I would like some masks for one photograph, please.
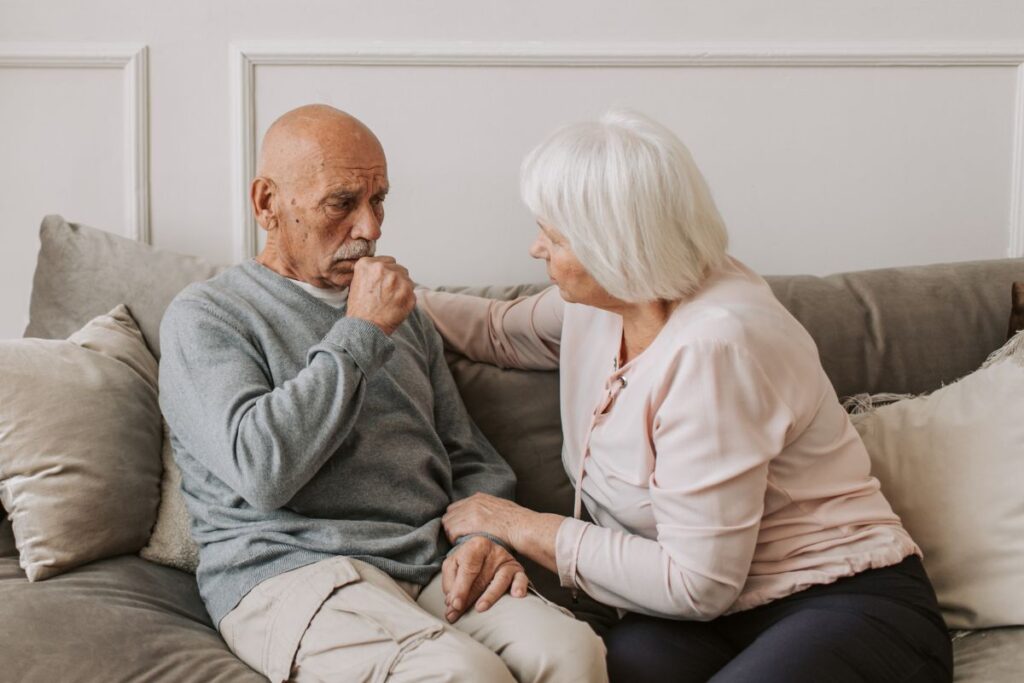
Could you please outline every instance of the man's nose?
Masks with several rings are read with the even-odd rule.
[[[365,203],[361,208],[358,214],[355,218],[351,233],[352,237],[375,241],[381,238],[381,222],[373,208],[369,203]]]

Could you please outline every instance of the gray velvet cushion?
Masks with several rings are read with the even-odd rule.
[[[40,247],[30,303],[30,320],[23,336],[50,339],[64,339],[95,317],[107,312],[119,304],[126,304],[139,326],[150,349],[159,360],[159,325],[164,311],[176,294],[191,282],[205,280],[224,269],[197,258],[158,249],[84,225],[66,222],[61,216],[51,215],[43,220],[40,230]]]
[[[0,558],[0,680],[23,683],[145,681],[164,683],[258,682],[267,680],[236,658],[211,626],[192,575],[132,556],[121,556],[88,564],[46,581],[30,584],[20,569],[16,558]]]

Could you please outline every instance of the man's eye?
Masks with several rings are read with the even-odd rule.
[[[378,206],[383,204],[385,199],[385,197],[381,196],[379,197],[374,197],[371,201],[373,205]]]

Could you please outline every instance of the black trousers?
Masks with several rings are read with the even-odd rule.
[[[871,570],[825,585],[815,586],[762,606],[705,622],[677,621],[630,613],[605,634],[610,680],[623,683],[712,681],[716,683],[887,682],[948,682],[952,680],[952,650],[947,628],[940,614],[933,589],[918,556],[910,556],[897,565]]]

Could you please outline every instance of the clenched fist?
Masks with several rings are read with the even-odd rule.
[[[397,263],[394,258],[386,256],[368,257],[359,258],[355,265],[348,298],[347,316],[366,320],[376,325],[390,336],[405,319],[415,306],[416,301],[413,284],[406,269]]]

